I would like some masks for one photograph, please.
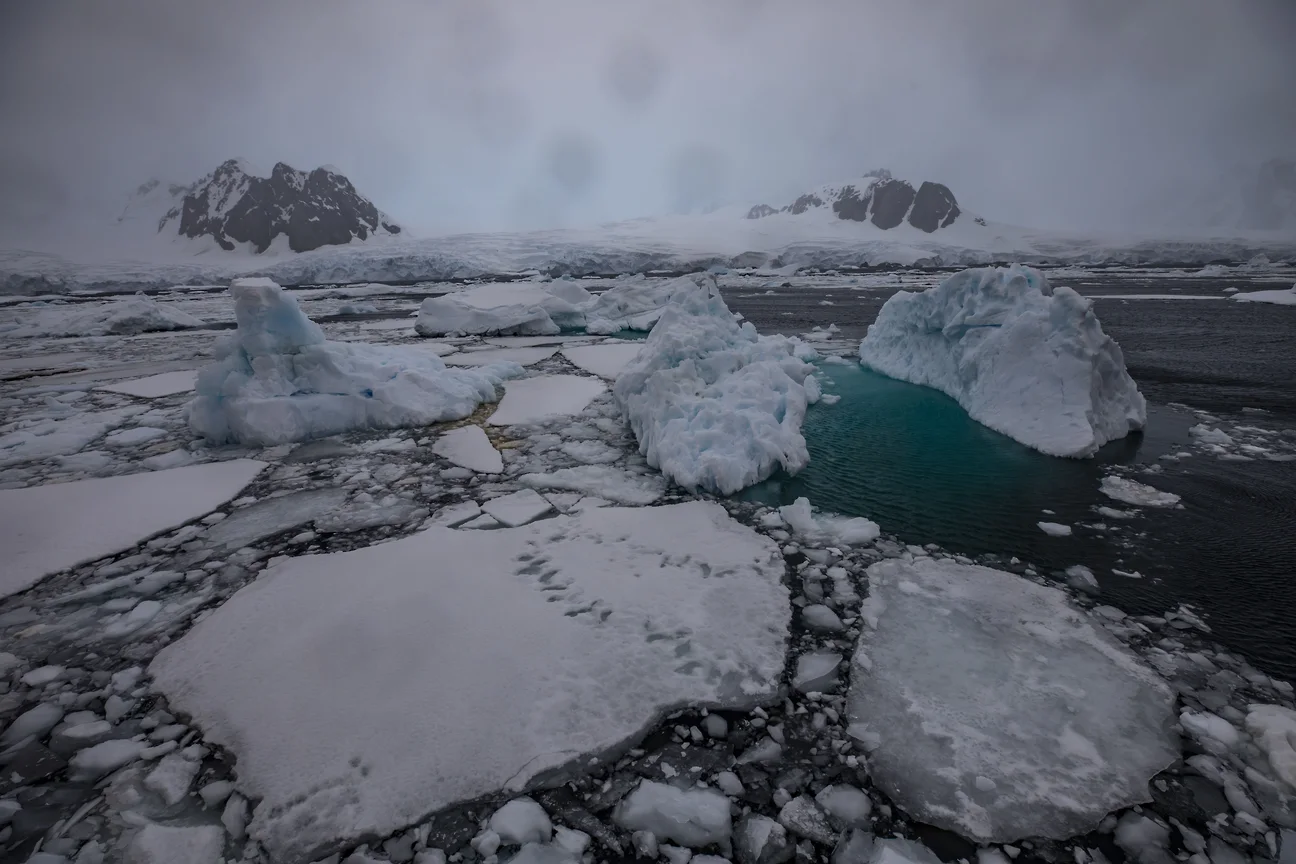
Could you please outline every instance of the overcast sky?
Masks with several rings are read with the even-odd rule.
[[[627,218],[725,202],[782,204],[808,188],[884,166],[906,179],[946,181],[965,208],[1005,222],[1063,228],[1164,227],[1198,218],[1196,202],[1230,189],[1265,159],[1296,154],[1296,3],[1291,0],[970,0],[438,0],[195,2],[168,0],[3,3],[0,24],[0,232],[57,227],[120,206],[129,190],[153,176],[189,183],[233,155],[267,170],[280,159],[300,169],[334,163],[377,205],[418,233],[541,227]]]

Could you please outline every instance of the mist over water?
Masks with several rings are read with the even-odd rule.
[[[189,183],[229,157],[243,156],[266,172],[278,160],[303,168],[334,163],[367,195],[416,233],[551,227],[763,201],[781,205],[810,187],[886,166],[899,176],[948,182],[966,209],[1003,221],[1042,227],[1157,231],[1193,224],[1268,158],[1291,155],[1296,115],[1284,109],[1295,74],[1296,7],[1282,0],[1227,4],[1206,0],[990,2],[932,6],[893,0],[799,4],[757,0],[612,4],[586,0],[525,4],[483,0],[384,3],[377,7],[338,2],[125,3],[10,4],[0,31],[0,110],[7,130],[0,148],[0,245],[11,246],[30,235],[74,234],[121,207],[125,194],[152,176]]]

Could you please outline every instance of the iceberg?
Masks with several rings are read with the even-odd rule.
[[[603,293],[586,308],[586,329],[588,333],[606,335],[623,330],[650,331],[660,317],[665,306],[675,298],[686,296],[696,291],[697,284],[692,276],[686,276],[663,282],[650,282],[642,274],[637,274]]]
[[[522,374],[522,368],[513,362],[466,368],[448,368],[438,356],[420,349],[327,341],[321,329],[302,312],[294,299],[268,278],[236,279],[231,286],[238,329],[217,344],[215,362],[200,371],[195,385],[196,395],[187,408],[191,430],[211,442],[269,446],[331,435],[357,429],[386,429],[417,426],[464,418],[484,402],[496,401],[502,380]]]
[[[780,467],[794,474],[809,462],[806,442],[800,431],[808,405],[819,398],[819,387],[808,359],[818,355],[800,341],[780,336],[759,336],[751,323],[739,324],[725,304],[711,276],[699,276],[677,285],[638,355],[628,363],[614,384],[613,395],[637,438],[646,461],[683,487],[729,495],[770,476]]]
[[[117,301],[70,308],[49,308],[41,310],[35,322],[27,326],[9,329],[7,335],[18,337],[37,336],[127,336],[153,332],[205,327],[204,321],[169,304],[162,304],[141,292],[132,297]]]
[[[931,387],[953,397],[973,419],[1032,448],[1053,456],[1089,457],[1103,444],[1144,428],[1147,404],[1127,371],[1119,345],[1104,333],[1089,301],[1067,287],[1052,287],[1043,273],[1028,267],[1015,265],[1005,268],[968,269],[923,292],[900,292],[887,301],[859,347],[862,365],[893,378]]]
[[[1173,693],[1154,671],[1069,602],[1065,593],[1003,571],[946,560],[881,561],[868,568],[869,595],[860,612],[865,622],[853,662],[848,708],[853,736],[864,742],[876,785],[914,818],[982,842],[1011,842],[1024,837],[1068,838],[1093,829],[1109,812],[1149,800],[1150,778],[1180,758]]]
[[[563,282],[554,290],[538,284],[487,283],[423,301],[415,325],[415,331],[424,336],[506,335],[531,336],[557,335],[563,329],[584,327],[585,317],[582,307],[563,297],[580,298]],[[580,287],[572,285],[578,290],[588,296]]]

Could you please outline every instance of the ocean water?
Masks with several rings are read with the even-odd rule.
[[[1247,655],[1256,665],[1278,676],[1296,680],[1296,462],[1225,461],[1193,447],[1188,428],[1201,420],[1192,409],[1211,410],[1225,427],[1249,424],[1276,430],[1296,428],[1296,310],[1225,302],[1099,300],[1097,310],[1106,330],[1122,344],[1130,370],[1150,403],[1147,430],[1106,446],[1091,460],[1047,457],[971,420],[953,399],[928,388],[895,381],[852,364],[823,364],[825,391],[843,396],[838,404],[813,406],[804,425],[811,464],[794,478],[782,474],[742,493],[747,498],[780,505],[805,495],[817,508],[870,518],[907,543],[935,543],[953,552],[1015,556],[1060,579],[1065,568],[1078,563],[1092,568],[1101,586],[1100,600],[1134,614],[1166,612],[1187,603],[1200,613],[1220,642]],[[1097,514],[1097,506],[1130,509],[1099,492],[1101,477],[1122,465],[1134,479],[1182,496],[1182,509],[1140,508],[1133,519],[1115,520]],[[869,296],[855,310],[839,302],[830,308],[802,302],[799,314],[823,315],[816,323],[847,322],[862,331],[885,299]],[[778,330],[778,322],[739,301],[732,304],[766,332]],[[1041,520],[1073,525],[1071,537],[1050,537],[1037,526]],[[1173,462],[1158,458],[1184,450],[1196,455]],[[1117,575],[1114,570],[1141,573],[1142,579]]]

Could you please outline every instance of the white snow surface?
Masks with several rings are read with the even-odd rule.
[[[192,391],[195,387],[197,370],[183,370],[164,373],[100,386],[95,389],[145,398],[158,398],[185,392]]]
[[[596,345],[563,347],[562,354],[567,360],[579,368],[605,379],[615,380],[625,368],[638,355],[643,343],[633,342],[612,342]]]
[[[606,391],[606,384],[595,378],[570,375],[542,375],[508,382],[505,386],[505,394],[498,408],[486,421],[492,425],[511,425],[528,424],[559,417],[580,414],[592,400]]]
[[[1255,302],[1279,305],[1296,305],[1296,284],[1290,289],[1267,290],[1259,291],[1234,293],[1230,299],[1240,302]]]
[[[553,769],[583,767],[590,757],[626,746],[676,706],[750,707],[777,694],[788,634],[789,605],[782,558],[775,543],[733,520],[716,504],[696,501],[657,508],[599,508],[518,528],[477,532],[435,527],[409,537],[349,552],[293,558],[273,566],[157,655],[149,670],[174,709],[192,717],[211,742],[230,748],[238,760],[239,791],[260,800],[249,828],[275,859],[307,860],[326,843],[367,834],[383,836],[449,804],[503,789],[518,791]]]
[[[674,280],[672,297],[640,351],[627,365],[614,384],[613,393],[649,464],[683,487],[730,494],[764,479],[781,467],[795,475],[810,459],[801,429],[808,405],[818,398],[817,382],[807,382],[815,368],[803,359],[816,354],[799,341],[780,336],[760,336],[750,323],[739,324],[726,306],[711,276]]]
[[[0,491],[0,548],[4,548],[5,564],[0,570],[0,598],[26,589],[47,575],[128,548],[156,534],[202,516],[234,497],[265,467],[265,463],[249,460],[233,460],[163,470]]]
[[[1091,830],[1108,812],[1147,800],[1149,778],[1179,758],[1179,746],[1169,727],[1175,720],[1173,694],[1156,674],[1070,604],[1064,593],[1005,572],[946,560],[880,561],[868,569],[870,592],[861,614],[867,623],[856,649],[848,707],[853,727],[875,746],[869,757],[875,783],[915,818],[981,841],[1005,842],[1035,836],[1063,839]]]
[[[423,300],[415,324],[415,331],[425,336],[505,335],[542,336],[558,334],[563,328],[581,327],[586,323],[582,309],[534,283],[487,283]]]
[[[1032,448],[1053,456],[1089,457],[1102,445],[1142,428],[1146,422],[1146,402],[1126,370],[1121,348],[1103,332],[1091,302],[1067,287],[1053,287],[1041,271],[1018,265],[965,270],[922,292],[899,292],[886,302],[859,347],[862,364],[887,376],[937,389],[955,399],[973,419]]]
[[[189,405],[190,429],[212,442],[268,446],[326,436],[357,429],[387,429],[423,425],[466,417],[481,403],[496,400],[502,379],[521,374],[521,366],[509,363],[453,370],[432,353],[409,348],[326,341],[322,330],[301,311],[296,300],[268,279],[239,279],[230,286],[239,330],[216,345],[216,361],[199,372],[195,398]]]
[[[501,455],[494,447],[483,429],[475,425],[467,425],[442,434],[433,445],[432,450],[434,454],[441,456],[455,465],[463,467],[478,473],[497,474],[503,472],[503,463]]]

